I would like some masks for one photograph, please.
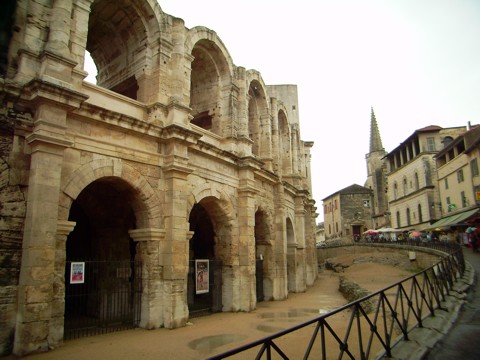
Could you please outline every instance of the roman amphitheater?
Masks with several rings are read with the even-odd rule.
[[[162,12],[160,0],[3,0],[0,36],[0,295],[0,354],[23,355],[55,348],[67,338],[81,336],[83,321],[96,320],[88,328],[139,327],[147,329],[184,327],[191,317],[202,312],[250,312],[261,301],[285,300],[290,292],[303,292],[316,281],[318,270],[314,236],[316,212],[310,176],[310,150],[314,143],[302,140],[296,85],[265,85],[260,72],[235,64],[222,40],[208,27],[187,28],[181,19]],[[98,66],[97,84],[87,83],[84,63],[87,50]]]

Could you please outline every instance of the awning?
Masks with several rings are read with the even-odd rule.
[[[462,222],[478,212],[479,212],[480,209],[476,208],[476,209],[471,210],[446,217],[439,220],[432,224],[429,228],[430,229],[439,228],[457,225],[461,225]]]

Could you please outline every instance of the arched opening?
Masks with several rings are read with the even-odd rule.
[[[12,36],[14,30],[13,27],[15,20],[15,15],[17,0],[3,0],[2,3],[2,10],[0,13],[0,77],[4,77],[7,75],[8,65],[8,58],[9,48]]]
[[[248,123],[249,137],[253,142],[252,147],[252,151],[253,155],[258,156],[260,155],[261,128],[261,97],[260,86],[257,82],[252,82],[249,89],[248,96],[249,94],[248,109]]]
[[[287,271],[288,291],[294,292],[296,289],[296,269],[297,265],[296,260],[296,245],[295,241],[293,224],[289,218],[286,219],[287,251]]]
[[[258,303],[265,300],[269,300],[273,298],[273,281],[271,273],[274,262],[271,244],[271,234],[266,215],[262,210],[258,210],[255,214],[255,227],[254,231],[255,237],[256,273],[256,299]]]
[[[283,175],[291,175],[292,171],[292,160],[291,141],[290,130],[287,118],[285,112],[280,111],[278,115],[278,120],[279,124],[278,124],[280,140],[281,158],[282,167]]]
[[[124,0],[96,0],[91,4],[86,48],[94,62],[97,70],[96,81],[97,85],[105,88],[135,100],[146,101],[141,97],[144,92],[140,89],[139,78],[143,78],[148,71],[149,65],[147,60],[149,48],[149,34],[152,30],[148,28],[150,23],[144,18],[146,13],[153,14],[151,9],[141,9],[136,2]],[[86,71],[91,70],[85,63]]]
[[[222,93],[223,82],[230,78],[227,64],[223,55],[214,42],[204,40],[200,40],[195,46],[192,51],[194,59],[191,65],[190,102],[193,117],[191,123],[223,137],[223,131],[221,124],[222,111],[228,114],[229,109],[223,108],[221,92]]]
[[[215,246],[215,241],[216,235],[214,225],[208,210],[208,204],[197,203],[193,206],[189,217],[190,231],[195,232],[189,242],[189,271],[187,285],[187,300],[190,317],[202,315],[206,313],[221,311],[222,299],[222,261],[216,257]]]
[[[115,177],[105,177],[90,184],[83,190],[72,204],[68,220],[76,222],[76,226],[67,238],[66,249],[65,288],[65,325],[64,337],[68,339],[134,327],[138,325],[140,318],[141,273],[139,264],[135,263],[135,245],[127,231],[135,228],[136,219],[131,204],[135,195],[129,184]]]

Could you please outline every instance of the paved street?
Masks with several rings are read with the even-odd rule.
[[[454,360],[458,359],[467,360],[473,359],[477,360],[480,359],[480,292],[478,284],[478,280],[480,275],[480,253],[473,253],[471,249],[465,249],[464,252],[466,261],[470,263],[475,271],[475,280],[474,284],[470,289],[467,296],[467,302],[463,307],[458,319],[447,336],[442,339],[430,353],[427,358],[429,360]]]

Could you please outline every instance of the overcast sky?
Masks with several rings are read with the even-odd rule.
[[[390,152],[417,129],[430,125],[437,125],[445,127],[480,123],[480,0],[474,0],[227,0],[158,0],[164,12],[183,19],[188,28],[201,25],[214,30],[223,41],[236,65],[260,71],[266,84],[296,84],[298,88],[301,139],[305,141],[313,141],[312,160],[313,195],[320,215],[317,221],[323,221],[322,199],[337,191],[354,183],[364,185],[367,176],[365,157],[369,150],[370,108],[374,108],[385,150]]]

